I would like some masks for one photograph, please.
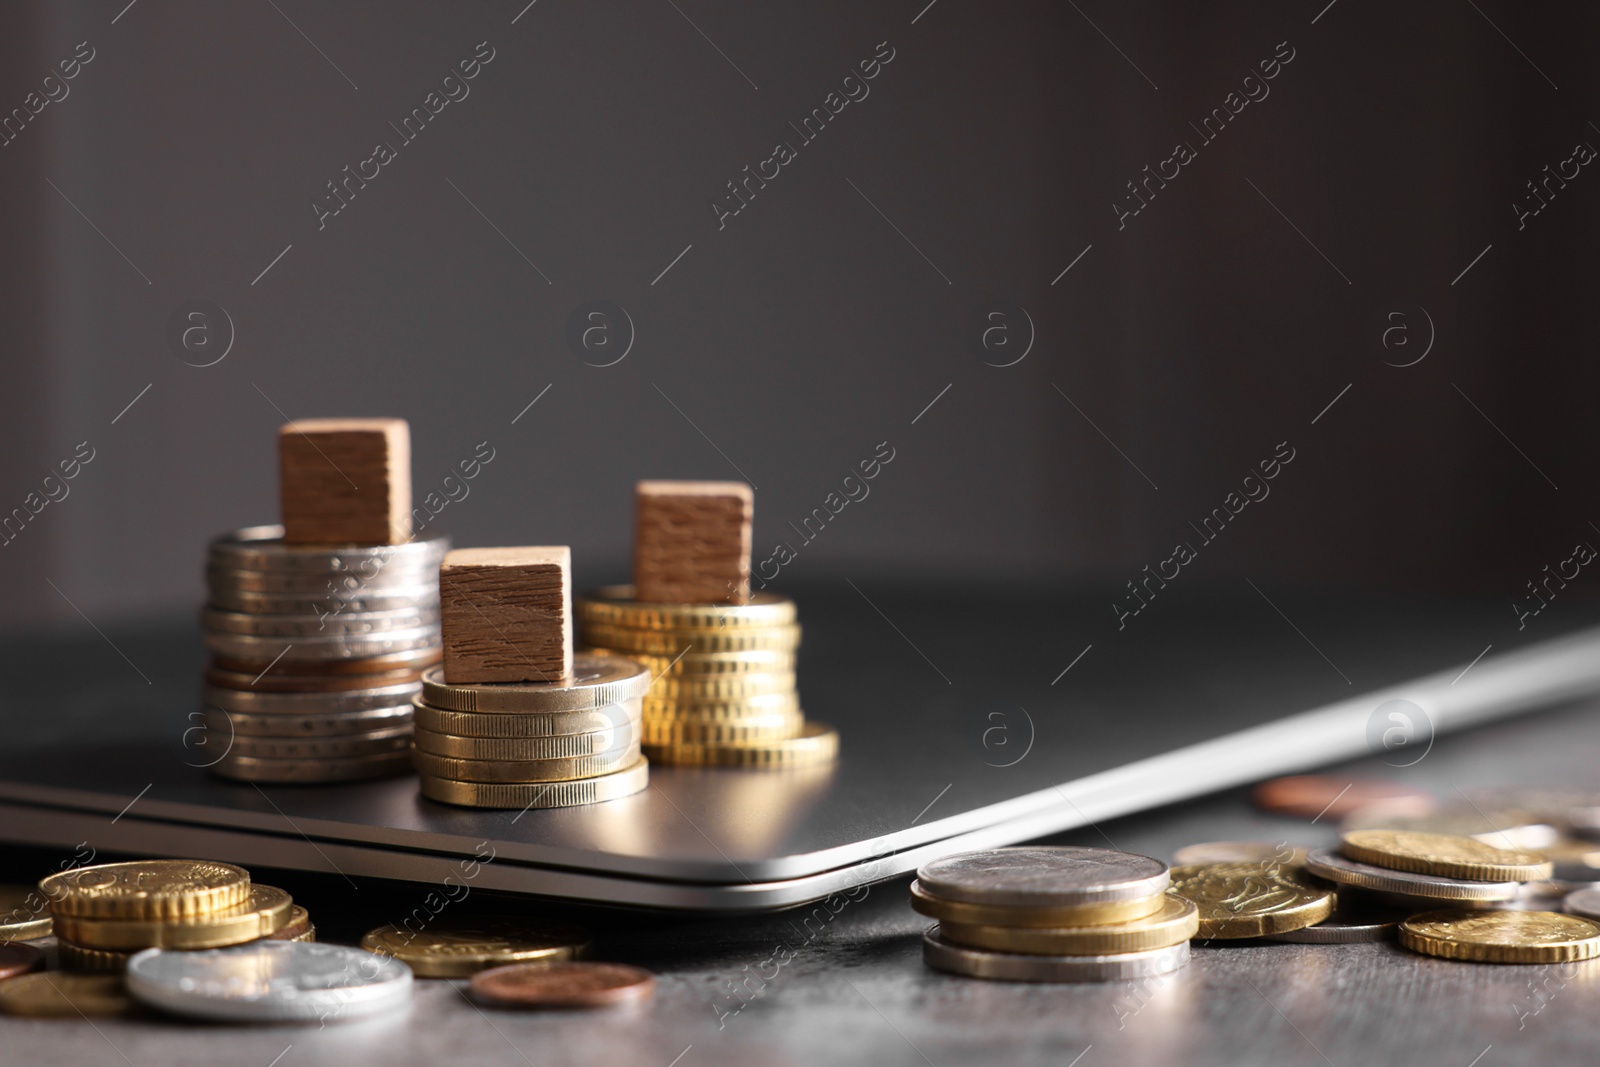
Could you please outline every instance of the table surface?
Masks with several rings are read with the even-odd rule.
[[[606,1064],[681,1067],[869,1062],[875,1065],[984,1063],[1121,1064],[1437,1064],[1446,1067],[1594,1063],[1600,1000],[1600,962],[1556,967],[1471,964],[1415,956],[1393,944],[1197,946],[1191,964],[1175,976],[1142,984],[1036,985],[977,981],[941,974],[922,965],[919,940],[927,921],[908,907],[907,879],[896,879],[836,907],[747,918],[674,918],[642,913],[560,911],[474,893],[453,906],[464,916],[511,908],[521,915],[576,917],[597,933],[597,958],[637,963],[659,974],[657,995],[643,1006],[599,1012],[520,1013],[482,1010],[466,999],[460,981],[419,980],[411,1008],[387,1017],[318,1028],[197,1024],[155,1016],[87,1021],[0,1018],[0,1043],[6,1062],[177,1066],[226,1062],[243,1067],[338,1065]],[[1398,771],[1375,759],[1343,764],[1333,773],[1402,778],[1447,798],[1460,789],[1499,784],[1590,786],[1600,739],[1600,703],[1547,711],[1442,738],[1417,766]],[[1242,838],[1329,844],[1336,829],[1257,813],[1238,790],[1064,834],[1061,843],[1107,845],[1166,858],[1185,843]],[[282,883],[313,911],[323,940],[350,941],[422,903],[425,888],[257,870],[259,881]],[[0,851],[0,877],[22,880],[46,858],[16,849]],[[772,976],[780,948],[793,955]]]

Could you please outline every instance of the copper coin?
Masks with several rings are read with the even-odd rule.
[[[264,936],[268,939],[277,940],[301,940],[314,930],[309,914],[305,908],[296,904],[292,906],[288,921],[281,927],[272,933]]]
[[[8,979],[34,971],[42,969],[46,957],[40,950],[30,945],[15,943],[0,944],[0,980]]]
[[[653,995],[654,975],[640,968],[612,963],[576,962],[555,964],[515,964],[488,969],[473,975],[469,984],[473,995],[484,1003],[500,1007],[523,1008],[563,1008],[596,1007],[643,999]]]
[[[323,692],[374,689],[419,682],[422,671],[413,669],[383,671],[378,673],[339,676],[327,675],[283,675],[276,673],[243,673],[222,668],[214,661],[213,667],[206,672],[205,678],[207,685],[243,691],[257,690],[267,692]]]
[[[219,654],[213,655],[213,663],[220,669],[255,675],[265,672],[269,676],[310,676],[366,674],[400,670],[422,670],[442,662],[442,650],[436,646],[417,650],[356,658],[331,660],[261,660],[243,659]],[[285,639],[285,646],[292,644],[291,639]]]
[[[1434,798],[1425,791],[1390,780],[1310,775],[1277,778],[1261,783],[1252,791],[1251,798],[1256,806],[1267,812],[1319,821],[1324,818],[1333,823],[1358,810],[1375,804],[1414,803],[1419,809],[1433,806]]]

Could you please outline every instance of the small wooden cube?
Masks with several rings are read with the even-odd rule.
[[[637,483],[634,579],[636,600],[653,603],[746,603],[749,597],[753,515],[753,490],[743,482],[683,481],[644,481]]]
[[[445,556],[441,569],[441,621],[444,681],[451,684],[564,681],[572,677],[573,641],[570,547],[477,548],[452,550]]]
[[[399,544],[409,539],[411,502],[410,442],[408,422],[399,418],[303,419],[285,424],[279,430],[280,494],[285,543],[299,544]]]

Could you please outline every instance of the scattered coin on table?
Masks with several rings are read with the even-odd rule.
[[[2,943],[0,947],[0,980],[11,979],[43,968],[45,959],[44,953],[34,946],[20,943]]]
[[[11,1015],[77,1019],[123,1015],[134,1006],[120,976],[72,974],[56,972],[34,972],[0,982],[0,1010]]]
[[[1521,964],[1579,961],[1600,957],[1600,922],[1574,915],[1543,911],[1462,912],[1445,910],[1420,914],[1401,922],[1398,935],[1402,946],[1426,955],[1478,962]]]
[[[1379,803],[1396,806],[1403,805],[1418,813],[1431,809],[1436,803],[1431,793],[1392,780],[1318,775],[1303,775],[1275,778],[1259,784],[1251,793],[1251,799],[1256,806],[1267,812],[1319,821],[1325,819],[1335,822],[1357,811]]]
[[[591,936],[586,929],[566,923],[521,922],[512,920],[441,921],[418,931],[391,925],[371,930],[360,940],[363,949],[404,962],[420,978],[465,978],[479,971],[506,964],[531,962],[554,963],[581,959],[591,948]]]
[[[602,1007],[646,999],[654,994],[655,978],[648,970],[627,965],[596,962],[548,963],[523,963],[494,967],[474,974],[469,983],[473,997],[483,1003],[503,1008],[581,1008]]]
[[[368,1016],[396,1009],[410,1001],[413,971],[400,962],[364,950],[322,943],[273,940],[261,940],[244,945],[197,951],[144,950],[130,960],[125,977],[128,992],[138,1001],[171,1013],[194,1018],[242,1022],[329,1022]]]
[[[1226,863],[1174,867],[1170,892],[1193,901],[1199,909],[1198,938],[1203,939],[1252,938],[1298,930],[1323,921],[1332,913],[1335,900],[1334,890],[1310,877],[1303,868],[1254,863]]]
[[[1469,837],[1400,830],[1364,830],[1347,832],[1341,838],[1340,852],[1350,859],[1392,869],[1450,878],[1484,881],[1527,881],[1549,878],[1552,872],[1552,863],[1534,852],[1498,848]]]

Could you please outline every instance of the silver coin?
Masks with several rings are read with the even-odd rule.
[[[371,578],[353,574],[317,575],[229,569],[208,566],[205,573],[208,589],[308,596],[348,593],[366,593],[385,592],[401,588],[428,587],[438,582],[438,569],[400,568],[392,566]]]
[[[437,624],[403,630],[361,635],[340,635],[290,638],[209,632],[203,635],[204,645],[209,651],[238,660],[258,660],[264,662],[277,659],[284,664],[305,661],[360,659],[421,650],[439,646],[440,630]]]
[[[1173,973],[1185,965],[1190,957],[1190,942],[1184,941],[1169,947],[1122,954],[1092,956],[1026,955],[968,948],[943,941],[937,924],[928,929],[923,936],[924,962],[935,969],[971,977],[1015,981],[1046,982],[1097,982],[1147,978]]]
[[[930,893],[949,900],[975,904],[1026,907],[1053,907],[1144,899],[1163,892],[1170,883],[1168,864],[1149,857],[1102,848],[1060,847],[1011,847],[963,853],[928,862],[917,870],[918,881]]]
[[[231,753],[207,768],[218,775],[241,781],[281,783],[326,783],[364,780],[408,774],[412,770],[409,751],[403,750],[372,756],[318,759],[277,759],[241,756]]]
[[[1566,912],[1591,919],[1600,920],[1600,885],[1577,890],[1564,898],[1563,907]]]
[[[638,697],[603,707],[564,711],[511,714],[501,712],[483,713],[452,711],[431,707],[419,696],[414,702],[414,719],[417,729],[463,737],[491,739],[542,738],[590,733],[621,728],[625,724],[637,729],[642,720],[642,698]]]
[[[351,713],[364,710],[393,708],[408,703],[420,690],[420,683],[411,682],[373,688],[323,692],[272,692],[208,686],[203,690],[202,699],[206,706],[230,712],[267,715],[313,715]]]
[[[267,525],[241,529],[215,538],[209,545],[209,559],[213,565],[229,569],[273,571],[291,573],[339,573],[376,574],[394,565],[418,567],[438,564],[449,550],[449,537],[439,536],[393,545],[340,545],[332,546],[285,544],[282,540],[283,526]]]
[[[210,605],[219,609],[254,614],[322,615],[331,612],[356,612],[394,610],[415,607],[439,610],[440,600],[437,585],[420,584],[377,590],[343,591],[339,593],[322,592],[313,594],[269,593],[213,587],[209,590]]]
[[[145,950],[131,957],[125,978],[129,993],[137,1000],[162,1010],[189,1017],[241,1022],[300,1021],[332,1021],[366,1016],[399,1008],[410,1000],[413,978],[409,968],[397,960],[345,946],[314,942],[262,940],[228,948],[192,951]]]
[[[578,711],[620,704],[643,696],[652,681],[649,671],[638,663],[625,657],[578,653],[573,657],[573,678],[565,683],[504,683],[487,685],[451,684],[445,681],[443,667],[431,668],[423,674],[422,701],[437,709],[465,712],[518,714],[532,712]]]
[[[411,742],[411,724],[405,723],[359,734],[305,738],[301,737],[268,737],[235,735],[229,752],[230,756],[272,760],[338,760],[379,755],[406,750]]]
[[[378,612],[343,611],[293,615],[283,614],[265,615],[225,611],[210,607],[202,609],[201,625],[210,631],[259,636],[309,637],[341,635],[361,635],[439,625],[439,609],[435,606],[401,608]]]
[[[405,727],[409,730],[413,720],[412,704],[325,714],[257,714],[227,711],[213,708],[203,711],[201,723],[209,736],[252,738],[288,738],[345,737],[364,734],[392,727]]]
[[[489,738],[462,736],[420,729],[414,731],[414,743],[419,752],[456,759],[477,760],[520,761],[575,758],[610,754],[639,744],[640,730],[637,723],[624,720],[617,728],[590,732],[541,737]]]
[[[1519,882],[1470,881],[1388,869],[1351,860],[1331,849],[1323,848],[1308,853],[1305,865],[1311,873],[1336,883],[1389,893],[1399,893],[1436,900],[1467,901],[1503,901],[1515,898],[1520,888]]]
[[[1216,863],[1254,863],[1274,860],[1283,865],[1297,865],[1303,863],[1303,850],[1282,842],[1258,841],[1222,841],[1194,844],[1181,848],[1174,853],[1172,862],[1173,866],[1205,865]]]
[[[1371,913],[1356,909],[1345,909],[1340,906],[1330,918],[1310,927],[1263,937],[1264,941],[1310,944],[1342,944],[1390,940],[1395,938],[1400,922],[1413,913]]]

